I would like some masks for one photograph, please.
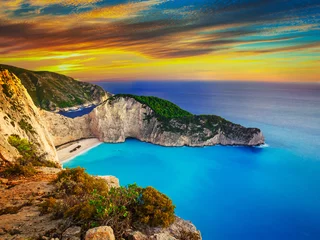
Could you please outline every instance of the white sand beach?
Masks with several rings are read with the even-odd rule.
[[[65,162],[86,151],[87,151],[92,148],[97,146],[102,143],[96,138],[91,138],[89,139],[84,139],[80,140],[70,143],[68,143],[64,145],[59,147],[57,150],[58,157],[61,163]]]

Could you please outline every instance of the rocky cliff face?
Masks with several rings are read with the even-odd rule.
[[[13,134],[19,135],[22,138],[26,138],[37,146],[38,154],[45,160],[54,161],[58,161],[56,151],[54,145],[42,119],[39,116],[39,112],[26,90],[18,78],[7,70],[0,69],[0,156],[3,160],[14,161],[19,155],[18,151],[8,143],[8,137]]]
[[[120,97],[106,102],[94,109],[90,114],[73,119],[63,117],[54,113],[43,112],[43,116],[54,139],[55,145],[60,145],[66,142],[83,138],[95,136],[101,141],[106,142],[123,142],[127,138],[135,138],[143,141],[166,146],[203,146],[220,144],[223,145],[245,145],[252,146],[259,145],[264,143],[264,138],[260,130],[255,128],[247,128],[230,122],[216,116],[193,116],[185,118],[177,118],[167,119],[159,118],[151,108],[130,97]]]
[[[159,118],[151,108],[146,105],[141,103],[130,97],[121,97],[109,101],[96,108],[89,114],[90,121],[90,126],[92,133],[102,141],[107,142],[122,142],[127,138],[135,138],[143,141],[166,146],[201,146],[221,144],[222,145],[247,145],[251,146],[263,144],[264,138],[260,130],[256,128],[246,128],[240,125],[235,124],[216,116],[194,116],[183,118],[173,118],[171,119]]]
[[[66,143],[81,139],[87,138],[94,137],[90,127],[90,121],[89,115],[87,115],[80,117],[74,119],[63,116],[57,113],[49,112],[41,109],[40,114],[41,118],[45,121],[47,128],[50,133],[55,146],[59,146]]]

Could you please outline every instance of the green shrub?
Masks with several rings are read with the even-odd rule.
[[[9,144],[10,144],[16,148],[19,152],[20,154],[24,156],[28,156],[33,155],[33,147],[31,143],[26,139],[21,139],[20,136],[13,134],[15,135],[10,135],[8,139]]]
[[[119,238],[123,236],[126,230],[130,228],[133,218],[134,210],[139,198],[141,190],[136,184],[132,184],[125,187],[111,188],[107,195],[103,196],[96,192],[94,192],[90,201],[90,205],[94,206],[96,223],[103,225],[111,226],[115,234]]]
[[[21,139],[19,135],[14,134],[9,136],[8,140],[9,144],[16,148],[22,157],[18,159],[17,163],[21,165],[25,165],[42,166],[58,168],[58,164],[52,161],[42,161],[40,157],[39,157],[34,145],[26,139]]]

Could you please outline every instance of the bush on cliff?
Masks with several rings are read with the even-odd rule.
[[[58,167],[58,166],[55,162],[49,161],[43,161],[39,155],[34,144],[30,142],[26,139],[20,137],[19,135],[13,134],[14,135],[10,135],[8,139],[8,143],[17,149],[21,156],[18,160],[17,163],[18,164],[26,166],[26,165],[39,166],[54,167]]]
[[[62,218],[67,219],[69,223],[82,226],[83,232],[89,228],[103,225],[107,225],[113,228],[116,238],[120,238],[124,236],[126,230],[133,227],[133,225],[138,225],[145,224],[151,226],[158,226],[165,227],[170,225],[174,220],[174,207],[171,201],[168,197],[151,187],[143,188],[139,187],[135,184],[117,188],[109,188],[105,180],[91,176],[85,172],[83,168],[65,169],[60,173],[54,183],[57,189],[56,199],[49,198],[41,206],[42,213],[53,212],[56,218]]]
[[[33,175],[37,172],[34,166],[59,167],[55,162],[46,161],[42,161],[36,150],[35,145],[30,142],[26,139],[20,138],[20,135],[13,134],[8,137],[8,143],[17,149],[21,156],[17,160],[14,164],[8,164],[1,174],[6,177],[17,176],[23,176],[28,177]]]
[[[140,195],[138,199],[138,202],[135,207],[136,212],[135,213],[138,220],[139,221],[153,227],[161,226],[162,227],[168,227],[174,220],[174,210],[175,206],[173,205],[171,200],[165,195],[161,193],[155,189],[151,187],[147,187],[140,190]]]
[[[59,193],[69,195],[80,195],[78,196],[90,194],[95,190],[100,192],[105,195],[108,190],[105,180],[98,178],[93,177],[86,173],[83,168],[77,167],[78,168],[67,169],[59,173],[57,179],[55,180],[55,184],[57,187]]]
[[[33,166],[31,165],[20,165],[19,163],[15,163],[15,164],[9,166],[0,174],[4,176],[4,177],[21,176],[28,177],[33,176],[37,172]]]

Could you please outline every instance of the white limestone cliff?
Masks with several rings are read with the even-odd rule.
[[[192,123],[187,125],[174,119],[170,120],[169,124],[180,131],[172,131],[163,129],[162,124],[154,114],[153,110],[149,107],[139,102],[132,98],[126,98],[122,97],[112,101],[107,101],[94,109],[92,112],[84,116],[72,119],[53,113],[42,111],[41,113],[54,140],[56,146],[67,142],[90,137],[96,137],[103,142],[124,142],[126,138],[135,138],[139,140],[165,146],[203,146],[220,144],[223,145],[245,145],[250,146],[259,145],[264,143],[264,137],[259,129],[246,128],[239,125],[228,122],[226,124],[230,132],[226,133],[220,128],[216,133],[209,129]],[[201,129],[195,131],[193,129]]]

